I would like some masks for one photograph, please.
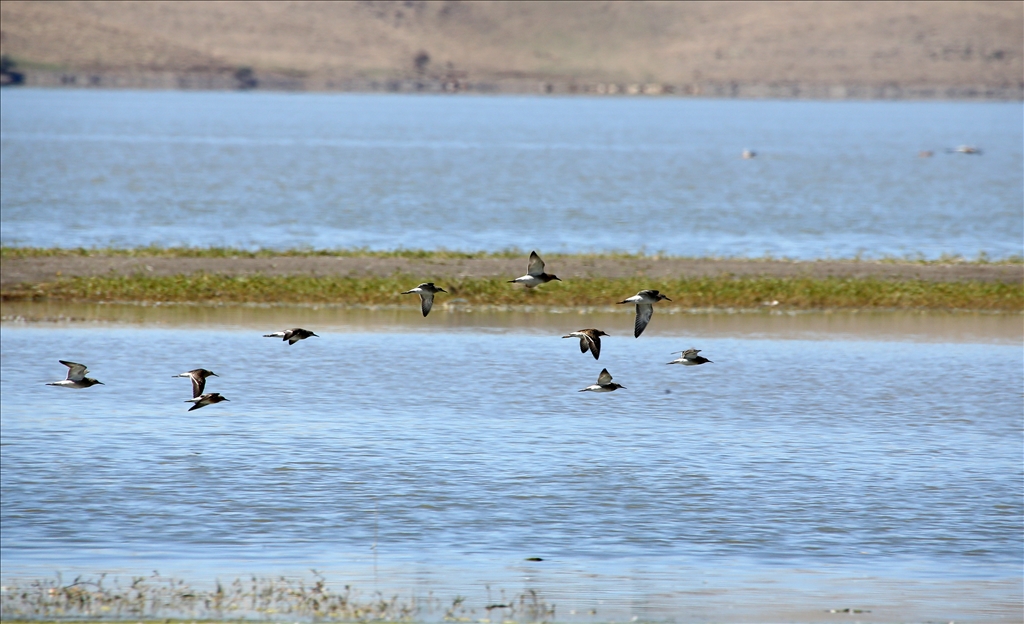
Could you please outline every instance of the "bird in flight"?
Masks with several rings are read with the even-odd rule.
[[[581,329],[571,333],[561,338],[569,338],[578,337],[580,340],[580,352],[585,354],[589,349],[595,360],[599,359],[601,348],[601,342],[600,337],[609,335],[603,331],[596,329]]]
[[[212,376],[218,376],[213,371],[200,368],[173,376],[176,377],[187,377],[191,379],[193,391],[193,397],[198,397],[203,394],[207,377]]]
[[[412,289],[400,294],[418,294],[421,301],[421,308],[424,318],[428,315],[432,307],[435,293],[442,292],[447,294],[447,291],[442,288],[435,286],[433,282],[423,283]]]
[[[188,411],[192,411],[206,406],[228,400],[219,393],[208,393],[185,401],[185,402],[195,403]]]
[[[85,365],[63,360],[59,360],[60,363],[68,367],[68,372],[65,380],[45,384],[48,385],[78,389],[87,388],[97,384],[106,385],[96,379],[84,376],[89,372]]]
[[[693,348],[691,348],[684,351],[676,352],[681,354],[680,357],[666,364],[679,364],[687,366],[693,366],[713,362],[705,357],[698,355],[701,350]]]
[[[640,291],[635,295],[617,303],[621,304],[634,303],[636,308],[636,314],[634,326],[634,336],[639,337],[642,333],[650,321],[653,314],[653,304],[663,300],[672,301],[667,296],[660,293],[659,290],[649,289]]]
[[[264,335],[264,337],[280,337],[284,340],[288,341],[289,345],[293,345],[300,340],[313,336],[319,337],[318,335],[308,330],[300,328],[295,328]]]
[[[606,368],[601,371],[597,383],[596,383],[579,390],[579,392],[589,391],[598,392],[609,392],[625,387],[619,384],[612,382],[612,377]]]
[[[537,286],[553,280],[562,281],[557,276],[543,272],[545,268],[545,263],[535,251],[531,251],[527,274],[508,282],[522,284],[527,288],[533,288]]]

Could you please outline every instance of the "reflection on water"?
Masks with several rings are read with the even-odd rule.
[[[668,98],[441,97],[408,95],[153,92],[24,89],[4,91],[1,117],[2,244],[70,247],[159,245],[416,249],[668,252],[673,255],[813,258],[923,254],[1003,257],[1021,253],[1024,135],[1019,102],[900,102],[723,101]],[[983,147],[983,155],[946,154],[943,149],[966,143]],[[739,158],[745,147],[758,151],[756,160]],[[936,151],[934,158],[917,158],[921,149]]]
[[[764,620],[764,603],[783,603],[778,620],[820,620],[828,608],[864,607],[878,620],[993,619],[1019,616],[1022,501],[1021,347],[1001,321],[1018,317],[939,315],[659,315],[641,339],[631,338],[629,314],[585,317],[609,328],[599,363],[559,335],[579,324],[577,315],[442,313],[417,319],[415,310],[362,311],[329,309],[81,306],[71,315],[129,323],[5,323],[0,331],[2,574],[50,575],[53,571],[132,574],[163,573],[203,582],[251,573],[303,575],[315,567],[336,584],[435,596],[469,595],[478,607],[501,592],[540,591],[566,621],[639,617],[662,619],[688,613],[709,619]],[[170,376],[201,365],[218,373],[207,386],[232,400],[188,413],[189,381]],[[64,375],[59,358],[83,362],[107,385],[76,392],[42,385]],[[313,325],[322,336],[290,346],[259,334],[291,325]],[[716,363],[693,368],[666,366],[672,352],[693,344]],[[578,393],[605,365],[626,389],[609,394]],[[932,329],[894,341],[894,329],[937,320]]]
[[[547,334],[572,331],[586,326],[602,328],[611,335],[628,336],[632,334],[634,310],[621,307],[566,309],[559,312],[522,310],[502,311],[436,304],[430,317],[423,319],[417,305],[368,309],[326,306],[76,304],[63,302],[5,302],[2,307],[3,319],[12,326],[18,323],[108,323],[171,327],[204,327],[270,329],[298,326],[345,332],[417,332],[494,330]],[[779,311],[690,313],[662,305],[644,335],[676,336],[684,340],[713,337],[827,340],[877,340],[1019,344],[1024,340],[1024,324],[1019,314],[915,312],[787,312]]]

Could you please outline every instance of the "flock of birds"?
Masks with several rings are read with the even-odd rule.
[[[617,304],[635,304],[634,338],[638,338],[652,319],[655,304],[663,300],[672,301],[669,297],[654,289],[645,289]],[[205,393],[206,379],[217,374],[209,370],[198,368],[172,377],[188,377],[191,381],[193,398],[185,401],[193,404],[188,411],[229,400],[219,393]],[[531,251],[527,274],[508,282],[533,288],[554,280],[561,281],[557,276],[545,272],[545,263],[535,251]],[[64,360],[58,360],[68,368],[66,379],[46,384],[54,386],[81,389],[104,383],[86,376],[89,371],[85,365]],[[590,352],[597,361],[601,352],[601,336],[609,336],[601,329],[587,328],[571,332],[562,338],[578,338],[581,353]],[[422,315],[426,318],[432,307],[435,294],[448,292],[431,282],[426,282],[400,294],[416,294],[420,297]],[[319,337],[314,332],[301,328],[294,328],[263,335],[265,337],[280,338],[292,345],[310,337]],[[625,387],[612,381],[611,375],[605,367],[601,372],[596,382],[578,391],[609,392]],[[699,354],[699,349],[691,348],[680,352],[680,357],[666,364],[693,366],[713,362]]]

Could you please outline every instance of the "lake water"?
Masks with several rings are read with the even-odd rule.
[[[423,596],[466,596],[481,618],[488,595],[534,590],[558,607],[559,621],[831,621],[827,609],[865,608],[861,621],[1017,621],[1022,597],[1022,363],[1020,318],[1002,315],[836,314],[656,315],[643,338],[633,339],[629,313],[585,316],[608,332],[599,363],[560,335],[591,323],[574,314],[468,314],[439,309],[423,320],[414,310],[366,311],[319,308],[250,308],[63,306],[76,321],[5,322],[0,333],[2,572],[5,578],[80,574],[167,575],[202,583],[247,574],[304,576],[315,567],[334,585]],[[189,381],[170,376],[201,365],[218,373],[207,385],[231,401],[188,413]],[[84,362],[105,385],[77,392],[43,385],[64,376],[58,358]],[[291,346],[260,335],[299,322],[322,335]],[[604,366],[627,388],[608,394],[579,393]],[[666,366],[674,351],[695,345],[715,363],[697,367]],[[5,318],[51,318],[57,307],[7,304]]]
[[[0,111],[0,240],[5,245],[84,247],[159,245],[470,250],[537,249],[548,252],[643,251],[685,256],[782,256],[794,258],[964,255],[1002,257],[1021,254],[1024,237],[1024,120],[1021,103],[744,101],[671,98],[630,98],[162,92],[3,89]],[[944,152],[963,143],[978,146],[984,153],[970,156]],[[746,147],[759,153],[753,161],[739,158]],[[917,158],[922,149],[936,152],[933,158]]]

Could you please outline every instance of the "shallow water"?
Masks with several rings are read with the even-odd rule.
[[[0,111],[0,240],[2,244],[69,247],[163,245],[467,250],[538,249],[549,252],[642,251],[694,256],[866,257],[951,254],[1002,257],[1021,253],[1024,236],[1024,127],[1020,103],[724,101],[671,98],[629,98],[161,92],[4,89]],[[977,145],[984,154],[969,156],[944,152],[960,144]],[[745,147],[758,151],[757,159],[741,160]],[[934,158],[917,158],[919,150],[934,150]]]
[[[609,334],[599,363],[559,336],[580,324],[569,314],[529,325],[529,316],[434,313],[413,332],[410,316],[390,326],[366,322],[367,311],[301,311],[333,315],[322,334],[293,346],[259,336],[282,325],[259,326],[287,309],[254,310],[255,317],[207,322],[124,322],[122,308],[108,308],[106,322],[4,323],[0,332],[2,411],[2,553],[5,578],[68,572],[177,575],[201,582],[251,573],[301,575],[315,567],[338,585],[442,596],[467,595],[482,605],[488,592],[536,590],[559,607],[559,620],[591,621],[568,611],[598,609],[597,618],[763,621],[766,612],[785,620],[820,619],[827,608],[870,608],[868,619],[1011,621],[1019,616],[1022,555],[1022,354],[1019,340],[983,339],[948,328],[976,320],[952,315],[903,341],[891,332],[821,332],[822,315],[791,316],[780,332],[754,321],[751,330],[699,331],[679,324],[699,317],[657,315],[642,339],[632,339],[628,314],[600,316]],[[207,390],[223,392],[231,401],[188,413],[189,382],[170,375],[199,366],[217,371]],[[105,385],[75,392],[43,385],[64,375],[57,358],[85,362]],[[672,352],[694,344],[715,362],[701,367],[666,366]],[[605,365],[626,389],[610,394],[579,393]],[[879,327],[886,319],[867,314],[842,326]],[[895,327],[915,323],[896,314]]]

